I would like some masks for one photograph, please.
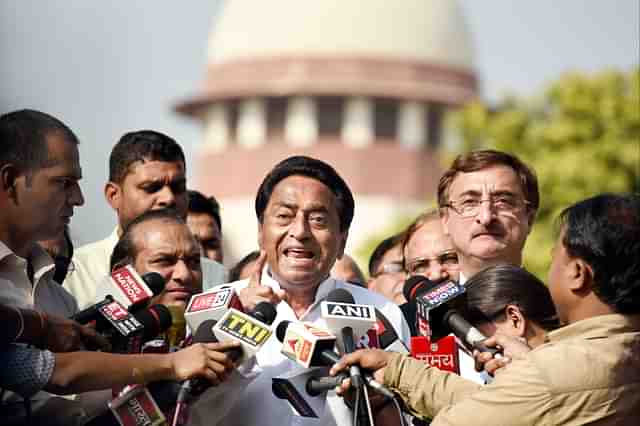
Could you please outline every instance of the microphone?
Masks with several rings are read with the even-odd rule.
[[[209,386],[205,380],[201,379],[185,380],[181,386],[178,394],[176,400],[177,405],[174,416],[177,418],[180,414],[188,396],[194,397],[203,393]],[[256,333],[261,333],[266,327],[270,337],[271,332],[268,326],[274,321],[276,314],[275,308],[270,304],[266,302],[260,302],[250,314],[254,318],[259,321],[252,321],[251,325],[255,326],[259,322],[265,323],[255,329]],[[208,319],[201,322],[194,335],[193,343],[215,343],[219,341],[215,331],[219,323],[214,319]],[[241,337],[233,340],[240,340],[242,346],[239,348],[233,348],[227,352],[228,356],[235,362],[243,358],[246,342]],[[256,344],[256,346],[251,345],[252,355],[267,341],[268,336],[257,342],[257,338],[251,342]],[[228,328],[237,330],[239,328],[229,326]],[[220,322],[227,321],[225,316]],[[234,309],[230,310],[245,315]],[[245,359],[251,357],[245,355]]]
[[[140,277],[130,265],[129,265],[114,271],[110,276],[106,277],[98,284],[97,295],[96,299],[98,302],[74,314],[71,319],[81,324],[86,324],[97,319],[101,315],[97,312],[101,306],[114,300],[131,312],[135,312],[145,307],[151,298],[160,293],[164,289],[165,282],[161,275],[155,272],[150,272]]]
[[[103,327],[103,332],[112,344],[112,353],[140,353],[145,342],[152,339],[169,328],[172,323],[171,315],[166,306],[159,304],[154,305],[144,310],[133,315],[115,301],[110,304],[105,306],[101,311],[104,319],[109,322],[110,327]]]
[[[437,341],[448,334],[453,334],[470,347],[485,352],[489,352],[496,356],[500,351],[495,348],[488,348],[482,342],[487,338],[481,332],[470,324],[460,313],[466,306],[465,287],[453,281],[443,282],[435,285],[431,282],[425,279],[426,283],[416,283],[411,291],[417,294],[417,310],[420,316],[428,319],[432,341]]]
[[[378,337],[379,347],[382,349],[392,352],[397,352],[408,355],[409,351],[404,342],[400,339],[391,323],[382,312],[375,308],[376,318],[377,320],[375,326],[376,333]]]
[[[321,303],[322,316],[325,320],[329,329],[341,337],[338,343],[338,347],[341,352],[345,354],[351,353],[356,350],[356,340],[366,333],[376,322],[375,311],[372,306],[364,305],[356,305],[353,297],[350,292],[342,288],[338,288],[330,292],[326,300]],[[350,374],[353,386],[360,389],[364,384],[359,366],[354,365],[350,367]]]
[[[185,319],[191,330],[197,330],[204,321],[212,319],[218,321],[230,309],[235,309],[239,311],[243,311],[241,303],[239,298],[233,287],[225,285],[221,285],[204,292],[193,295],[190,300],[184,313]]]
[[[287,320],[282,320],[276,328],[276,337],[283,345],[281,352],[290,359],[298,363],[306,368],[322,366],[332,366],[340,360],[340,356],[332,350],[336,340],[335,336],[311,325],[303,323],[294,323]],[[375,381],[370,373],[365,372],[364,377],[364,381],[374,389],[385,396],[392,398],[394,397],[393,393],[379,383]]]
[[[146,273],[142,278],[130,264],[111,272],[109,276],[99,282],[96,288],[96,300],[100,301],[110,296],[121,304],[127,309],[133,312],[146,306],[151,298],[159,294],[164,288],[165,282],[161,275],[155,272]]]
[[[233,308],[228,310],[215,325],[212,330],[218,340],[222,342],[228,340],[235,340],[241,342],[242,353],[238,360],[239,363],[243,363],[254,355],[270,337],[272,333],[271,325],[276,317],[277,313],[273,305],[266,302],[262,302],[255,306],[254,310],[250,315]]]
[[[150,382],[147,386],[137,385],[130,386],[116,398],[108,403],[109,410],[87,422],[85,426],[133,426],[166,424],[165,412],[169,413],[173,410],[180,387],[179,383],[171,381]]]

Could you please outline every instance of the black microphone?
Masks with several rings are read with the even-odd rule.
[[[110,341],[113,353],[127,353],[136,354],[141,352],[144,343],[154,338],[166,330],[171,326],[172,322],[171,314],[166,306],[159,304],[154,305],[133,315],[122,308],[115,300],[111,305],[107,305],[102,311],[106,320],[110,322],[111,326],[104,331],[104,336]]]
[[[331,340],[316,340],[318,341],[305,340],[305,346],[312,352],[304,355],[309,357],[301,362],[298,358],[299,354],[294,351],[287,351],[283,350],[283,353],[306,367],[325,366],[332,366],[340,361],[341,357],[332,349],[335,339]],[[367,384],[380,393],[390,398],[394,398],[394,394],[385,387],[376,381],[369,372],[365,372],[364,377],[360,376]],[[276,336],[278,340],[286,345],[289,326],[295,324],[290,321],[282,320],[276,328]],[[300,333],[294,332],[292,336],[299,340],[308,338]]]
[[[466,309],[466,290],[464,286],[452,281],[448,281],[436,284],[423,277],[417,276],[418,280],[414,280],[410,285],[405,284],[405,288],[409,288],[408,295],[416,299],[418,315],[428,319],[432,341],[436,341],[452,333],[470,347],[485,352],[489,352],[495,356],[500,356],[500,349],[490,348],[483,344],[486,337],[466,320],[460,313]]]
[[[119,301],[128,311],[134,313],[144,308],[151,298],[161,293],[165,285],[165,280],[158,272],[150,272],[141,276],[144,285],[136,281],[133,273],[126,276],[133,277],[129,286],[125,288],[129,289],[127,294],[143,295],[129,301],[132,302],[127,304]],[[71,319],[81,324],[86,324],[92,321],[97,321],[103,316],[100,312],[100,308],[114,301],[114,297],[115,289],[112,289],[102,300],[74,314]],[[115,284],[114,278],[110,276],[104,280],[111,285]],[[98,323],[95,330],[101,331],[98,327]],[[150,297],[147,293],[147,289],[151,293]]]
[[[194,379],[184,381],[177,399],[178,404],[185,402],[188,396],[197,396],[203,393],[209,386],[205,379]],[[217,322],[215,319],[209,319],[200,323],[194,335],[193,343],[217,343],[219,341],[214,332]],[[269,302],[260,302],[249,315],[263,323],[270,324],[274,321],[276,314],[275,308]],[[243,352],[243,347],[229,349],[226,354],[235,362],[242,358]]]
[[[356,343],[353,328],[348,325],[341,328],[340,332],[342,339],[345,354],[353,353],[356,349]],[[349,291],[341,288],[337,288],[330,292],[326,299],[327,302],[350,304],[355,304],[355,300]],[[349,371],[349,372],[353,386],[357,389],[362,387],[364,383],[360,369],[358,365],[351,365]]]

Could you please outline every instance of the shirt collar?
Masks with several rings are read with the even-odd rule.
[[[317,286],[313,302],[306,311],[307,313],[314,309],[316,305],[326,299],[326,298],[331,291],[338,287],[338,281],[330,276]],[[268,266],[263,269],[261,280],[261,285],[266,285],[274,289],[280,290],[282,288],[279,282],[272,276]]]
[[[28,256],[31,260],[34,272],[34,280],[36,281],[47,272],[55,268],[55,264],[53,260],[43,248],[36,243],[35,242]],[[10,256],[12,256],[20,262],[26,262],[26,260],[16,254],[2,241],[0,241],[0,261]]]
[[[546,339],[549,343],[575,337],[590,339],[609,337],[614,334],[618,334],[626,332],[640,331],[640,314],[629,315],[615,314],[610,314],[606,315],[600,315],[578,321],[548,333]]]

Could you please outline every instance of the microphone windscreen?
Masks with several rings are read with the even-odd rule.
[[[352,295],[348,290],[342,288],[338,288],[331,291],[328,295],[326,299],[328,302],[339,303],[353,304],[355,303],[354,299]]]
[[[162,292],[165,286],[165,281],[163,277],[159,273],[155,272],[150,272],[143,275],[142,274],[142,278],[146,284],[152,292],[155,297]]]
[[[430,282],[427,278],[421,275],[414,275],[406,280],[403,289],[403,294],[406,300],[410,303],[416,298],[417,292],[421,286],[430,284]]]
[[[277,313],[275,307],[271,304],[267,302],[261,302],[256,305],[253,312],[252,316],[262,322],[268,325],[272,324],[276,317]]]
[[[172,324],[172,318],[169,309],[165,306],[161,304],[157,304],[135,314],[135,318],[144,326],[143,339],[146,340],[151,339],[168,329]]]
[[[277,339],[281,342],[284,342],[284,340],[286,333],[288,327],[291,322],[292,321],[284,320],[280,322],[276,328],[276,335]]]
[[[212,330],[216,324],[216,320],[210,319],[202,322],[198,327],[194,335],[193,343],[214,343],[219,342]]]

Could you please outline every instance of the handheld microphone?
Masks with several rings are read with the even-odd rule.
[[[338,288],[330,292],[326,300],[321,303],[322,316],[325,320],[329,329],[341,337],[338,343],[338,347],[341,352],[345,354],[351,353],[356,350],[356,340],[367,332],[376,323],[375,312],[373,306],[363,305],[355,305],[355,302],[350,292],[342,288]],[[354,365],[350,367],[350,374],[353,386],[357,389],[362,387],[364,383],[359,366]]]
[[[136,273],[130,265],[128,265],[115,271],[98,284],[97,297],[98,302],[74,314],[71,319],[81,324],[86,324],[97,319],[101,315],[97,312],[101,306],[114,300],[131,312],[135,312],[145,307],[151,298],[159,294],[164,288],[165,282],[161,275],[155,272],[146,273],[141,277]],[[114,276],[119,278],[116,283]],[[131,297],[124,297],[129,294]]]
[[[191,330],[196,331],[202,322],[212,319],[218,321],[230,309],[235,309],[239,311],[243,311],[241,303],[239,298],[233,287],[225,285],[220,285],[209,290],[192,296],[184,313],[185,319]]]
[[[446,335],[453,334],[470,347],[485,352],[489,352],[496,356],[500,351],[495,348],[489,348],[482,343],[487,337],[469,323],[460,313],[466,306],[465,287],[453,281],[442,282],[436,285],[425,279],[426,283],[417,283],[413,290],[417,295],[417,308],[419,315],[428,319],[432,341],[437,341]]]
[[[265,323],[248,331],[250,335],[254,330],[256,334],[260,333],[266,328],[269,332],[269,336],[262,338],[257,342],[258,338],[256,335],[252,343],[256,343],[256,346],[251,345],[252,355],[258,350],[261,345],[265,343],[271,333],[270,328],[264,324],[270,324],[274,321],[276,314],[275,308],[270,304],[266,302],[260,302],[250,314],[254,319],[249,326],[254,326],[260,322]],[[176,399],[177,405],[175,416],[178,416],[184,404],[189,396],[197,396],[203,393],[209,386],[203,379],[195,379],[193,380],[187,380],[182,383],[180,390]],[[202,322],[199,326],[194,335],[193,343],[215,343],[219,341],[216,333],[219,323],[214,319],[209,319]],[[242,338],[234,338],[234,340],[240,340],[242,347],[232,349],[227,352],[228,356],[235,362],[243,358],[243,354],[245,360],[249,358],[244,352],[244,349],[247,344]],[[223,330],[229,328],[232,330],[238,330],[238,327],[229,325],[222,328]],[[219,322],[228,321],[237,321],[236,317],[230,320],[225,317]],[[233,310],[237,313],[241,312]]]
[[[165,282],[160,274],[153,272],[144,274],[144,278],[139,275],[130,264],[115,270],[107,277],[99,282],[96,288],[96,300],[100,301],[110,296],[117,301],[127,309],[133,312],[146,306],[151,298],[159,294],[164,288]]]
[[[137,385],[131,386],[108,404],[109,410],[87,422],[85,426],[126,426],[157,425],[166,424],[167,414],[173,411],[177,395],[180,389],[179,383],[170,381],[161,381],[150,383],[146,386]]]
[[[152,339],[169,328],[172,322],[170,313],[166,306],[159,304],[154,305],[133,315],[115,301],[110,304],[105,306],[101,311],[106,319],[110,323],[110,327],[104,333],[111,343],[113,353],[140,353],[145,342]]]
[[[408,354],[409,350],[403,341],[400,339],[391,323],[382,312],[375,308],[376,318],[375,331],[378,337],[379,347],[382,349],[392,352],[398,352],[404,354]]]
[[[333,349],[331,342],[335,342],[336,338],[327,332],[307,324],[296,323],[286,320],[282,320],[276,328],[276,336],[283,345],[281,352],[290,359],[297,362],[305,368],[323,366],[331,366],[339,362],[340,356]],[[370,373],[365,372],[364,376],[364,380],[374,389],[385,396],[393,398],[393,393],[379,383],[375,381]],[[323,332],[331,337],[324,337],[318,332]]]
[[[260,302],[255,308],[251,315],[246,314],[233,308],[228,310],[213,327],[213,331],[217,339],[222,342],[228,340],[235,340],[241,342],[242,354],[238,360],[239,364],[244,362],[255,354],[269,338],[272,333],[271,325],[275,319],[277,312],[272,304],[265,302]]]

